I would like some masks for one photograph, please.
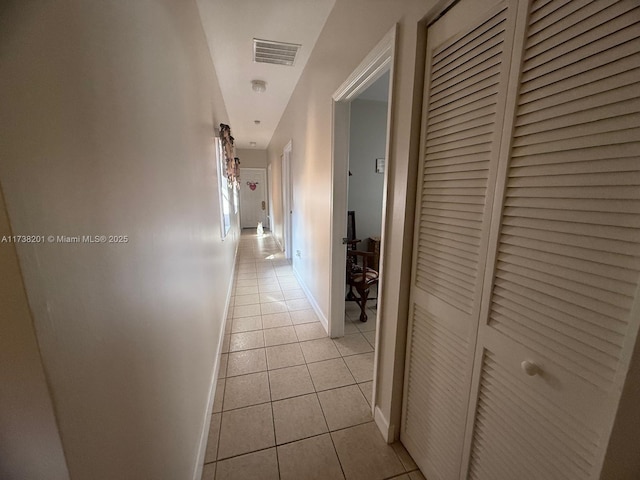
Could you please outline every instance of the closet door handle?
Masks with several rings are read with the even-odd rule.
[[[521,367],[524,372],[529,376],[533,376],[540,375],[542,372],[541,368],[536,364],[535,363],[528,360],[524,360],[521,364]]]

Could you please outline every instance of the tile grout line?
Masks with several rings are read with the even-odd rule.
[[[284,288],[292,288],[287,285],[291,276],[284,268],[290,266],[282,263],[281,259],[275,262],[271,263],[261,262],[261,265],[269,265],[269,267],[263,270],[269,271],[273,269],[276,274],[275,278],[279,287],[279,291],[267,292],[262,292],[260,286],[260,282],[254,286],[258,289],[258,293],[248,293],[245,295],[258,295],[259,300],[261,295],[268,295],[271,293],[283,293],[283,299],[266,302],[260,301],[256,303],[249,303],[245,305],[236,305],[236,300],[238,296],[236,292],[238,277],[234,278],[234,298],[233,307],[253,305],[259,305],[260,328],[239,332],[233,332],[233,324],[236,320],[248,317],[236,317],[233,315],[227,320],[230,322],[229,331],[230,336],[249,332],[262,331],[262,336],[263,346],[231,351],[231,346],[227,355],[254,350],[263,349],[266,362],[266,356],[267,348],[289,345],[297,345],[302,354],[303,363],[310,380],[316,400],[320,406],[325,426],[327,431],[320,434],[308,436],[278,445],[276,434],[274,405],[271,382],[270,372],[298,366],[299,365],[292,365],[271,369],[267,361],[265,370],[254,372],[249,372],[230,377],[225,374],[225,388],[226,386],[226,379],[250,375],[264,372],[267,376],[267,380],[269,389],[269,401],[228,410],[224,410],[224,397],[226,397],[226,387],[223,397],[221,416],[225,413],[240,409],[269,403],[271,408],[273,433],[276,452],[276,460],[279,479],[282,474],[280,470],[279,459],[279,447],[304,440],[329,434],[335,454],[338,459],[342,474],[346,478],[343,465],[338,455],[337,450],[332,433],[329,429],[328,423],[325,412],[319,400],[318,394],[324,391],[329,391],[345,387],[344,385],[323,390],[319,393],[309,367],[312,364],[339,358],[342,360],[355,383],[346,386],[355,386],[364,398],[364,395],[358,382],[355,377],[352,370],[346,362],[346,358],[371,352],[352,353],[344,355],[332,338],[332,346],[337,350],[339,357],[317,360],[310,362],[301,347],[301,343],[329,338],[325,336],[318,338],[311,338],[303,342],[300,338],[297,327],[303,325],[317,322],[294,323],[290,317],[291,324],[285,326],[293,328],[295,337],[298,341],[281,343],[276,345],[271,345],[267,346],[267,341],[266,330],[281,327],[275,327],[265,328],[263,316],[270,314],[263,313],[263,305],[270,303],[282,302],[286,305],[287,309],[285,313],[290,314],[296,310],[292,310],[287,302],[304,299],[308,300],[305,296],[301,298],[288,299],[284,298]],[[255,259],[270,253],[270,249],[266,248],[262,255],[255,247],[251,238],[245,238],[239,251],[239,258],[244,254],[250,255]],[[240,276],[254,272],[258,275],[258,263],[254,260],[253,262],[245,261],[237,262],[238,265],[242,264],[245,268],[243,273],[238,272]],[[368,421],[333,430],[335,432],[348,429],[373,422],[373,419]],[[269,449],[274,447],[268,447],[228,457],[228,459],[262,451]],[[360,334],[368,345],[369,343],[362,330],[358,329],[353,335]],[[301,397],[310,394],[305,392],[305,394],[295,395],[280,400],[285,400]],[[404,467],[397,454],[394,449],[395,455]],[[218,450],[220,449],[220,442],[218,442]],[[283,275],[278,275],[278,269],[282,274]],[[306,310],[303,308],[298,308],[297,310]],[[274,248],[274,252],[280,253]],[[216,460],[219,453],[217,451],[216,456]],[[284,287],[280,282],[284,282]]]

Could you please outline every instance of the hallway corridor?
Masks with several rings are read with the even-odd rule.
[[[344,338],[333,340],[328,337],[283,255],[270,235],[259,238],[252,231],[242,235],[239,248],[233,294],[225,331],[218,381],[206,452],[203,480],[239,479],[282,480],[381,479],[424,480],[407,451],[398,443],[388,447],[372,419],[370,406],[373,371],[373,347],[375,339],[375,311],[367,323],[359,322],[356,304],[348,303]]]

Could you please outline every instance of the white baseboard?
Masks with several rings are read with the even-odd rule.
[[[384,440],[388,443],[393,443],[395,436],[395,425],[390,425],[389,421],[385,417],[381,410],[376,406],[374,410],[374,419],[377,426],[383,436]]]
[[[306,296],[314,311],[318,317],[328,335],[329,330],[328,320],[320,308],[317,302],[313,296],[305,283],[295,268],[293,268],[294,274]]]
[[[275,241],[276,243],[279,247],[282,252],[284,252],[284,248],[283,244],[280,240],[275,234],[274,232],[271,232],[272,237]]]
[[[228,315],[235,275],[238,245],[236,245],[233,262],[233,264],[224,312],[219,335],[219,341],[217,346],[212,378],[210,384],[206,411],[203,420],[203,424],[196,462],[193,476],[193,480],[201,480],[204,464],[209,429],[215,396],[217,383],[219,377],[220,359],[220,353],[222,350],[222,346],[224,339],[224,333]]]

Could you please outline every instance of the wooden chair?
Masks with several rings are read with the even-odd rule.
[[[366,305],[371,287],[378,284],[378,272],[368,266],[374,264],[376,254],[372,252],[367,252],[355,250],[347,250],[347,282],[350,287],[350,291],[347,295],[346,300],[355,301],[361,309],[360,321],[367,322]],[[354,295],[352,290],[355,288],[358,296]],[[362,262],[358,261],[362,258]]]
[[[348,246],[347,248],[350,250],[355,250],[357,244],[362,241],[356,238],[356,230],[355,211],[348,211],[347,226],[347,239],[346,243]]]

